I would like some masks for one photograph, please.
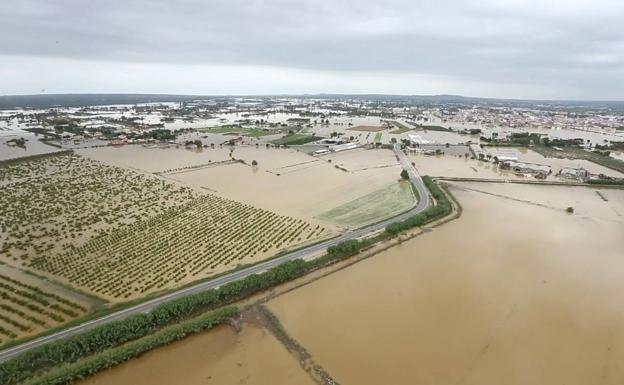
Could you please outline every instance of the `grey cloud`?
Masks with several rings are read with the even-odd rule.
[[[550,84],[554,87],[588,89],[588,97],[599,97],[600,87],[612,87],[606,94],[615,95],[624,82],[624,58],[622,54],[624,39],[624,4],[616,1],[553,1],[487,0],[468,2],[444,0],[432,1],[340,1],[322,0],[286,1],[258,0],[246,1],[138,0],[134,1],[52,0],[4,0],[0,5],[0,54],[111,62],[264,66],[320,71],[401,73],[453,77],[474,82],[515,82],[521,84]]]

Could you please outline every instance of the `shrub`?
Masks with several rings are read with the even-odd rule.
[[[129,343],[73,363],[58,366],[41,376],[26,382],[26,384],[53,385],[69,384],[104,369],[109,368],[139,355],[149,350],[183,338],[188,335],[211,328],[222,323],[228,318],[238,314],[238,309],[234,307],[220,309],[207,315],[201,316],[181,324],[172,326],[147,337]]]

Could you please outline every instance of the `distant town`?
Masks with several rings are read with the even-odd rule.
[[[214,97],[151,95],[38,95],[0,98],[0,194],[0,384],[176,384],[180,375],[185,383],[334,384],[412,383],[421,367],[440,383],[462,383],[466,376],[440,370],[439,354],[471,374],[476,361],[488,368],[482,379],[497,371],[507,355],[489,354],[489,350],[518,348],[525,361],[552,358],[585,363],[587,345],[568,346],[585,333],[598,340],[596,355],[610,355],[611,332],[595,337],[607,318],[618,328],[618,317],[590,311],[598,302],[616,300],[624,281],[615,268],[621,261],[624,203],[624,104],[593,102],[537,102],[479,99],[449,96],[423,97],[334,95]],[[336,355],[336,345],[348,353]]]

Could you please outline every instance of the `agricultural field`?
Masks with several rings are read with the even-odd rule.
[[[403,123],[396,121],[390,121],[390,123],[396,127],[396,129],[389,132],[391,134],[396,134],[394,135],[402,134],[411,130],[413,129]]]
[[[421,173],[434,176],[459,177],[494,179],[510,179],[523,180],[528,178],[522,176],[518,176],[512,171],[502,169],[491,162],[475,160],[460,155],[468,150],[460,150],[461,146],[453,146],[446,148],[438,146],[446,155],[429,156],[421,154],[408,154],[409,158]],[[555,175],[564,167],[577,168],[583,168],[593,173],[602,173],[614,177],[623,177],[624,175],[618,172],[584,159],[569,159],[549,157],[545,157],[531,149],[523,148],[515,148],[518,152],[518,161],[547,165],[552,168],[553,175],[548,176],[547,180],[559,181],[563,180]],[[428,146],[427,148],[433,148],[436,146]],[[496,151],[495,146],[490,149]]]
[[[76,153],[95,160],[114,166],[126,168],[132,168],[151,173],[160,173],[178,169],[200,166],[212,163],[217,163],[229,160],[229,150],[225,148],[205,149],[192,151],[183,147],[176,148],[167,146],[164,148],[155,147],[131,146],[116,147],[108,146],[110,147],[79,149]]]
[[[381,221],[406,211],[410,209],[416,205],[417,199],[411,187],[408,182],[398,182],[386,188],[371,193],[362,197],[330,210],[320,215],[319,218],[336,224],[342,227],[351,228],[357,228]]]
[[[33,270],[111,301],[132,299],[231,269],[241,264],[259,261],[289,247],[314,240],[327,235],[326,229],[322,226],[203,192],[147,174],[111,166],[78,155],[65,155],[25,162],[0,168],[0,207],[4,214],[0,223],[2,227],[0,260],[15,266]]]
[[[545,157],[575,160],[583,160],[595,163],[606,168],[614,170],[620,173],[624,173],[624,161],[613,157],[605,156],[578,148],[570,147],[563,147],[561,151],[555,149],[551,147],[543,146],[536,146],[531,149]]]
[[[42,284],[36,277],[32,277],[5,266],[0,266],[0,346],[15,339],[33,335],[52,327],[56,327],[85,314],[90,308],[90,304],[73,298],[58,290]]]
[[[368,150],[360,149],[341,152],[320,157],[313,157],[293,149],[258,149],[250,147],[237,147],[233,154],[236,159],[244,160],[246,164],[238,163],[228,164],[218,167],[209,167],[167,176],[179,182],[204,190],[210,190],[221,196],[225,196],[284,215],[304,219],[331,229],[335,227],[332,223],[316,219],[321,213],[393,184],[399,177],[400,168],[392,150]],[[249,167],[253,160],[257,161],[258,167]]]
[[[308,242],[322,235],[325,229],[291,217],[280,216],[271,212],[212,195],[204,195],[185,205],[171,209],[164,213],[93,239],[83,246],[71,248],[64,253],[32,262],[34,268],[65,277],[70,281],[104,297],[121,298],[131,298],[151,292],[228,270],[237,265],[265,259],[290,245]]]
[[[295,133],[297,134],[289,134],[279,139],[274,140],[270,142],[277,145],[301,145],[312,142],[318,141],[323,138],[312,135],[310,135]]]
[[[382,131],[386,129],[386,127],[382,126],[362,125],[357,125],[359,126],[354,126],[348,129],[348,130],[352,131],[369,132],[377,132]]]
[[[52,156],[0,168],[0,210],[3,214],[0,224],[2,246],[0,250],[0,259],[15,265],[30,265],[35,259],[62,252],[72,246],[78,246],[93,237],[105,234],[115,227],[132,223],[194,199],[196,195],[190,188],[178,186],[153,177],[119,168],[111,167],[76,155]]]
[[[225,126],[221,127],[206,128],[198,131],[215,134],[232,135],[238,135],[256,138],[263,136],[278,134],[282,132],[282,130],[254,128],[250,128],[237,126]]]

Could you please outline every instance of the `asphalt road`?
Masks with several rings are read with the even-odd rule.
[[[430,204],[429,193],[421,178],[397,144],[395,144],[394,150],[403,168],[408,170],[409,178],[419,195],[419,202],[414,208],[397,216],[363,228],[346,232],[339,236],[328,240],[255,265],[244,269],[161,296],[142,303],[63,330],[4,350],[0,352],[0,362],[8,360],[21,353],[53,341],[76,335],[114,321],[121,320],[131,315],[149,311],[161,304],[186,296],[218,287],[227,283],[241,279],[253,274],[257,274],[287,261],[302,258],[319,253],[334,245],[347,240],[356,239],[381,230],[391,223],[404,220],[421,212],[428,208]]]

